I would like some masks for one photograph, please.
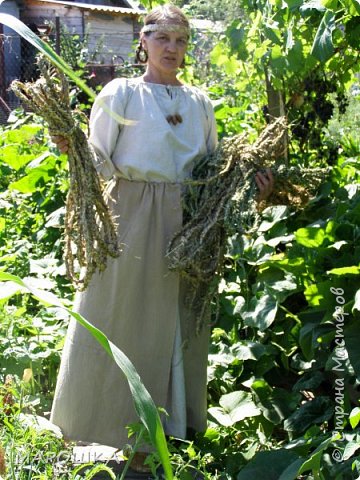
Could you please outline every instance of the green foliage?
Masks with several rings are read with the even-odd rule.
[[[292,125],[293,141],[292,148],[299,148],[304,153],[310,153],[322,147],[331,164],[336,160],[337,150],[330,145],[324,145],[323,129],[327,124],[337,103],[343,114],[346,107],[345,94],[352,82],[356,82],[355,74],[359,71],[358,53],[360,48],[355,39],[359,20],[358,8],[352,1],[336,2],[254,2],[249,0],[243,3],[244,15],[235,16],[211,54],[211,61],[237,84],[236,90],[238,95],[244,90],[249,90],[248,99],[256,94],[255,103],[258,107],[263,104],[264,116],[287,114]]]
[[[66,284],[62,262],[62,250],[61,231],[65,197],[68,186],[66,168],[66,157],[61,156],[50,140],[46,130],[39,120],[30,116],[26,119],[14,124],[14,128],[6,128],[0,135],[0,170],[1,174],[0,233],[0,263],[14,273],[18,273],[24,276],[31,274],[48,284],[48,288],[53,288],[55,284],[49,284],[50,278],[61,277],[59,285]]]
[[[360,398],[357,389],[360,374],[358,353],[360,280],[359,253],[360,172],[358,166],[342,158],[334,169],[331,182],[323,185],[317,197],[298,215],[281,206],[271,207],[263,211],[263,221],[255,234],[230,238],[226,274],[221,285],[220,310],[210,354],[209,393],[213,406],[208,410],[214,420],[213,429],[226,431],[228,436],[220,448],[222,460],[227,463],[227,470],[234,473],[243,465],[237,479],[256,477],[294,479],[309,471],[317,478],[354,478],[351,473],[358,460],[358,403]],[[239,447],[242,454],[235,469],[231,464],[231,458]],[[237,403],[227,403],[232,398],[250,412],[248,418],[239,411]]]
[[[147,431],[150,440],[152,444],[156,449],[163,466],[166,480],[171,480],[173,477],[166,440],[158,411],[150,395],[141,380],[133,365],[123,352],[106,337],[105,334],[94,326],[78,313],[65,306],[56,296],[49,292],[34,287],[29,283],[16,276],[9,274],[0,272],[0,281],[11,282],[18,287],[18,291],[26,291],[30,293],[37,299],[46,305],[57,307],[72,316],[78,322],[89,331],[120,368],[124,374],[128,382],[133,397],[135,409],[139,417]],[[17,293],[14,289],[13,294]]]

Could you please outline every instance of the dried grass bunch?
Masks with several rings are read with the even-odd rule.
[[[287,121],[283,116],[275,120],[265,128],[255,143],[250,145],[245,135],[237,135],[225,138],[220,142],[214,153],[205,157],[193,173],[193,179],[186,182],[186,190],[184,196],[184,226],[170,242],[167,253],[170,269],[177,271],[188,279],[193,288],[187,301],[197,318],[197,331],[207,317],[211,300],[217,289],[217,280],[221,277],[224,255],[227,239],[234,234],[254,230],[260,219],[260,211],[268,205],[277,204],[285,204],[298,208],[304,206],[326,176],[327,169],[302,169],[295,167],[286,167],[284,158],[287,134]],[[256,199],[258,191],[255,181],[255,173],[270,167],[276,179],[275,191],[273,195],[259,204]]]
[[[16,80],[12,83],[11,88],[24,104],[47,122],[50,134],[65,137],[69,143],[68,157],[69,167],[69,190],[66,202],[65,229],[65,262],[68,277],[77,288],[82,289],[86,288],[93,274],[97,269],[101,271],[105,269],[108,256],[114,257],[118,256],[120,252],[117,240],[116,227],[103,198],[103,189],[93,163],[94,154],[80,125],[70,107],[69,86],[66,77],[44,59],[39,59],[39,65],[41,77],[35,82],[22,83]]]

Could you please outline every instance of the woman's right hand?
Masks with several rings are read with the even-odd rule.
[[[55,136],[51,136],[52,141],[55,143],[62,154],[67,154],[69,149],[69,143],[67,139],[65,137],[54,135]]]

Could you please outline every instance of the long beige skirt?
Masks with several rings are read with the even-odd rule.
[[[193,319],[186,306],[186,286],[177,273],[168,270],[165,252],[169,241],[182,225],[181,185],[161,182],[134,182],[118,178],[108,187],[108,202],[113,214],[117,219],[119,238],[123,248],[122,254],[116,259],[109,259],[105,272],[95,275],[86,291],[77,294],[74,309],[106,334],[108,338],[126,354],[134,365],[157,406],[166,408],[171,417],[163,423],[167,434],[183,437],[187,427],[200,431],[206,428],[206,373],[209,337],[209,332],[206,327],[199,336],[191,335],[186,349],[181,347],[181,330],[183,337]],[[85,328],[71,318],[64,347],[50,420],[61,428],[67,439],[98,443],[119,448],[129,442],[126,425],[138,421],[127,381],[119,368]]]

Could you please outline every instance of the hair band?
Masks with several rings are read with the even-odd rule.
[[[184,25],[178,24],[159,23],[156,23],[152,24],[148,24],[143,26],[141,30],[142,33],[160,31],[177,32],[185,34],[189,36],[190,36],[190,29]]]

